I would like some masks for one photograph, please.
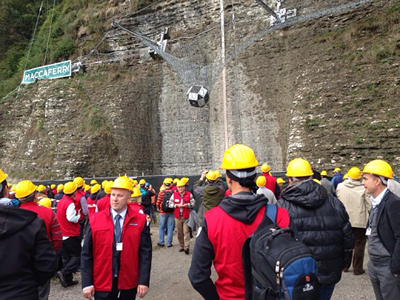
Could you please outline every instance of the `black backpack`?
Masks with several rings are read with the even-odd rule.
[[[311,249],[295,238],[294,232],[289,228],[281,228],[275,223],[276,219],[277,209],[276,205],[268,205],[266,208],[266,213],[262,221],[252,235],[245,241],[242,251],[242,256],[245,284],[245,300],[258,299],[274,300],[279,299],[308,300],[319,299],[320,287],[317,276],[317,271],[316,262],[313,256]]]
[[[162,201],[162,205],[161,207],[163,212],[168,213],[174,212],[174,208],[170,208],[168,205],[170,199],[173,194],[174,191],[172,190],[164,190],[164,193]]]

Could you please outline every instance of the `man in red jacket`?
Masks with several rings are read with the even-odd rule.
[[[281,189],[278,183],[277,184],[277,180],[270,172],[270,166],[266,163],[264,163],[261,167],[262,176],[264,176],[266,180],[265,187],[272,191],[274,194],[276,199],[280,199]]]
[[[81,244],[79,219],[80,221],[80,210],[76,211],[75,200],[77,185],[73,182],[67,182],[64,186],[63,190],[64,194],[63,198],[60,201],[57,206],[57,218],[60,225],[63,238],[62,249],[63,270],[56,272],[62,286],[67,287],[78,283],[78,281],[73,280],[73,275],[78,269],[80,264]]]
[[[123,176],[116,179],[112,187],[110,199],[110,209],[100,211],[92,216],[86,230],[81,260],[81,267],[83,296],[89,299],[123,299],[135,299],[136,295],[142,298],[147,294],[149,285],[151,264],[152,250],[149,227],[144,213],[136,209],[132,205],[128,205],[133,189],[133,182],[127,177]]]
[[[57,252],[61,250],[62,237],[59,224],[57,219],[55,215],[52,210],[44,207],[39,206],[36,202],[37,198],[36,189],[37,188],[32,182],[28,180],[24,180],[19,183],[16,187],[16,196],[21,204],[20,208],[32,211],[37,213],[38,217],[44,221],[47,235],[49,240],[52,244],[54,250]],[[50,279],[45,284],[38,287],[38,293],[39,299],[48,299],[50,292]]]
[[[220,205],[206,212],[205,217],[198,232],[189,273],[189,278],[194,288],[201,294],[204,299],[245,299],[245,288],[242,261],[242,249],[244,241],[253,233],[263,219],[268,200],[264,195],[253,195],[252,190],[255,184],[257,160],[251,148],[237,143],[225,151],[221,168],[226,170],[226,178],[229,190],[231,190],[232,195],[224,198]],[[276,223],[282,228],[289,227],[289,215],[285,209],[277,208]],[[212,263],[219,277],[214,283],[210,277]]]
[[[187,221],[189,219],[190,211],[195,205],[195,201],[193,196],[190,192],[185,190],[185,182],[181,180],[176,183],[177,189],[178,190],[174,192],[169,201],[169,207],[174,209],[175,222],[177,230],[177,235],[180,246],[179,252],[184,252],[189,255],[190,239],[190,230]]]

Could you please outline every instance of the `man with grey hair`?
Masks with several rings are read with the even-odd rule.
[[[381,160],[373,160],[367,164],[362,172],[362,183],[366,192],[371,195],[372,208],[367,225],[366,235],[368,236],[368,251],[370,259],[368,265],[368,271],[375,295],[376,299],[381,300],[391,300],[400,299],[400,220],[398,213],[400,210],[400,198],[387,189],[387,180],[393,178],[393,174],[391,166],[385,161]]]

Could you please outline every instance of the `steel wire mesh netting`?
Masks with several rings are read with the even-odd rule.
[[[216,13],[213,14],[201,12],[207,5],[201,7],[197,4],[192,4],[193,12],[190,17],[180,21],[176,21],[176,13],[170,15],[158,7],[135,18],[135,23],[125,24],[125,19],[113,24],[130,33],[137,39],[153,50],[166,61],[181,81],[186,92],[192,85],[200,85],[205,87],[210,91],[218,78],[223,68],[255,42],[271,32],[325,16],[338,15],[344,12],[361,7],[374,0],[348,1],[344,0],[328,1],[302,0],[275,0],[265,1],[257,0],[239,1],[225,0],[224,11],[225,59],[223,59],[221,49],[221,13],[218,1],[210,1],[208,8]],[[167,47],[164,52],[156,42],[159,33],[148,25],[151,19],[161,21],[172,33]],[[170,12],[182,9],[178,2],[170,4]],[[271,13],[266,6],[277,15],[278,21]]]

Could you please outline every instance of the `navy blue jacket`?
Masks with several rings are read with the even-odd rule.
[[[381,202],[378,207],[377,223],[378,235],[381,241],[384,246],[392,256],[390,265],[390,269],[393,274],[400,274],[400,220],[399,216],[400,208],[400,198],[394,194],[392,192],[388,191],[383,198]]]
[[[354,239],[348,215],[342,203],[330,193],[328,194],[325,188],[312,180],[307,180],[289,186],[282,191],[281,198],[277,204],[282,207],[288,210],[291,222],[294,222],[298,235],[302,242],[312,250],[317,261],[319,282],[326,285],[336,284],[341,278],[342,269],[351,262]]]

